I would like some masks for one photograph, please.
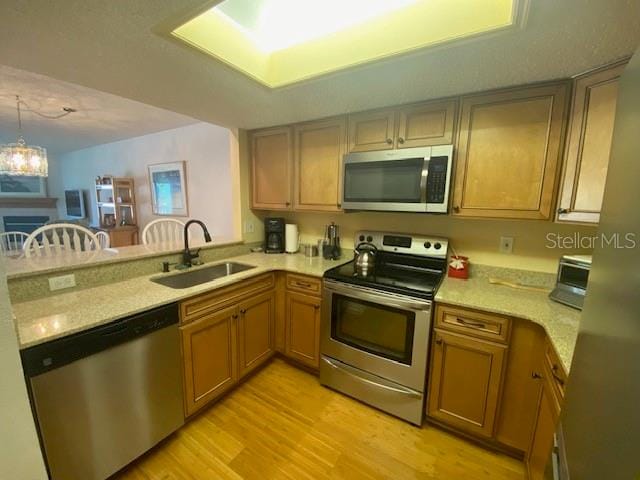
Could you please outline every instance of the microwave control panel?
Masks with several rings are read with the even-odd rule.
[[[427,203],[444,203],[447,186],[447,181],[448,157],[444,156],[435,156],[430,158],[428,169],[426,192]]]

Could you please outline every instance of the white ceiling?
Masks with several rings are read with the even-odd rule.
[[[17,135],[17,119],[15,95],[19,95],[29,108],[47,115],[63,114],[62,107],[76,108],[77,112],[59,119],[46,119],[22,108],[23,133],[27,143],[42,146],[55,153],[61,153],[147,134],[194,123],[194,119],[181,115],[120,97],[34,73],[0,65],[0,142],[14,142]]]
[[[525,29],[457,45],[393,59],[272,91],[195,50],[168,40],[154,32],[161,23],[178,19],[202,7],[203,0],[128,0],[124,2],[97,0],[67,0],[60,2],[45,0],[3,0],[0,5],[0,64],[5,64],[87,86],[224,126],[250,128],[279,124],[467,92],[569,76],[630,54],[640,45],[640,0],[533,0]],[[429,20],[425,18],[425,28],[429,28]]]

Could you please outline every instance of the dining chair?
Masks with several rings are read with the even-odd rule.
[[[0,255],[7,257],[17,257],[22,255],[23,251],[23,246],[29,235],[23,232],[17,231],[6,232],[0,233]]]
[[[37,229],[29,235],[24,244],[23,250],[26,258],[61,255],[101,249],[99,241],[95,234],[88,229],[79,225],[64,223],[46,225]]]
[[[184,240],[184,227],[185,223],[179,220],[171,218],[164,219],[159,219],[149,222],[142,231],[142,243],[145,245],[160,243],[174,243],[178,244]]]
[[[106,249],[110,247],[110,237],[106,232],[102,231],[99,231],[95,233],[95,234],[98,240],[98,243],[101,249]]]

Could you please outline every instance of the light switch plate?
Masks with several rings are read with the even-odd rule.
[[[75,274],[70,274],[61,276],[53,277],[48,279],[49,283],[50,291],[54,291],[69,288],[76,287]]]
[[[514,239],[515,238],[511,237],[502,236],[501,238],[500,236],[500,242],[499,251],[502,253],[511,254],[513,250]]]

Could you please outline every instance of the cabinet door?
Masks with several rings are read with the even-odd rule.
[[[251,137],[252,177],[252,207],[258,209],[283,210],[290,209],[291,201],[292,159],[291,130],[287,127],[252,132]]]
[[[287,292],[286,297],[286,344],[285,349],[286,355],[295,360],[314,368],[319,368],[320,299],[312,296],[291,292]]]
[[[185,399],[185,410],[188,417],[228,390],[236,383],[238,378],[237,371],[236,330],[237,307],[231,307],[207,315],[180,328],[183,347]]]
[[[346,128],[346,120],[343,116],[335,119],[325,120],[298,125],[294,130],[294,161],[295,165],[294,198],[294,209],[299,210],[332,211],[340,211],[342,184],[342,160],[345,150]]]
[[[452,101],[425,103],[403,107],[399,114],[399,124],[396,148],[404,148],[451,144],[453,141],[454,121],[456,102]]]
[[[542,219],[550,218],[552,207],[564,127],[564,117],[566,109],[567,84],[565,82],[466,97],[462,99],[453,208],[454,215],[502,218]]]
[[[396,109],[387,109],[350,115],[348,120],[349,136],[349,152],[357,152],[383,150],[390,149],[394,147],[396,117]]]
[[[271,291],[254,297],[239,304],[238,334],[239,374],[241,378],[255,368],[262,364],[271,357],[274,352],[275,314],[275,292]]]
[[[545,470],[550,457],[554,442],[554,435],[559,413],[554,407],[551,398],[552,394],[545,383],[540,398],[539,407],[536,425],[527,461],[528,477],[531,480],[544,480],[545,476]]]
[[[496,429],[496,438],[499,442],[524,452],[528,451],[530,444],[538,413],[538,401],[542,384],[538,374],[542,372],[541,368],[545,334],[541,326],[529,321],[517,319],[513,321],[510,345],[506,366],[499,416]]]
[[[626,62],[576,78],[575,82],[567,144],[563,179],[561,188],[557,220],[564,221],[598,223],[600,214],[609,159],[617,101],[619,77],[626,66]]]
[[[434,330],[434,338],[427,414],[442,422],[473,434],[485,437],[492,437],[502,379],[502,373],[506,347],[460,335]]]

